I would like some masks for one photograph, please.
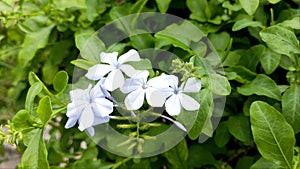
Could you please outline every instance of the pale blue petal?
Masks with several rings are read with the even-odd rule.
[[[134,91],[127,95],[125,99],[125,105],[128,110],[136,110],[140,108],[143,104],[144,100],[145,92],[143,89],[138,89]]]
[[[94,122],[94,116],[93,112],[91,108],[91,106],[86,106],[82,113],[81,114],[80,118],[79,119],[79,127],[78,127],[80,131],[82,131],[86,129],[87,128],[91,127]]]
[[[65,128],[68,129],[74,126],[76,123],[78,119],[76,116],[71,116],[70,118],[69,116],[67,123],[65,124]]]
[[[98,80],[102,78],[104,76],[109,72],[112,71],[112,66],[110,65],[102,64],[98,64],[96,65],[95,65],[89,68],[88,71],[85,76],[89,79],[92,80]]]
[[[200,108],[200,104],[193,98],[192,97],[187,95],[183,93],[179,94],[181,95],[181,99],[180,100],[181,104],[185,110],[191,111],[198,110]]]
[[[121,64],[128,62],[135,61],[140,61],[140,57],[138,52],[136,50],[132,49],[130,50],[126,53],[120,56],[118,60],[118,63]]]
[[[194,78],[190,78],[186,81],[185,85],[184,82],[181,86],[181,90],[184,86],[184,89],[181,91],[186,92],[199,92],[199,91],[201,88],[201,80],[197,80]]]
[[[123,86],[125,79],[124,81],[124,77],[122,73],[119,69],[116,69],[111,72],[110,72],[105,81],[105,88],[109,91],[113,91],[118,88],[122,86]]]
[[[98,83],[94,86],[98,89],[95,91],[99,92],[99,95],[102,95],[102,93],[105,97],[110,98],[111,96],[111,95],[106,89],[104,85],[106,78],[102,78],[102,79],[98,81]],[[98,96],[98,93],[97,94]]]
[[[174,94],[170,96],[165,103],[166,110],[168,114],[172,116],[179,115],[181,111],[180,98],[180,96],[175,94]]]
[[[143,85],[143,79],[141,78],[138,79],[134,78],[128,78],[130,79],[126,79],[124,85],[121,87],[120,88],[121,92],[124,93],[128,93],[138,89],[141,89]]]
[[[132,66],[128,64],[122,64],[120,67],[120,68],[122,71],[123,72],[129,77],[133,77],[139,74],[140,73],[142,72],[139,70],[137,70]]]
[[[91,105],[95,115],[98,116],[103,117],[107,116],[111,113],[113,112],[113,103],[110,101],[104,98],[98,98],[96,99],[95,99],[93,103]]]
[[[116,65],[117,63],[117,59],[118,53],[116,52],[109,53],[101,52],[100,54],[100,58],[101,62],[110,64],[111,65]]]
[[[90,136],[94,136],[95,132],[94,128],[92,127],[88,127],[90,128],[86,128],[86,129]]]
[[[101,117],[95,116],[94,122],[93,126],[105,123],[109,122],[109,116]]]
[[[66,112],[67,117],[75,116],[79,118],[81,113],[87,104],[85,103],[87,102],[76,101],[78,102],[73,102],[68,104],[67,107],[67,114]]]
[[[152,106],[153,107],[162,107],[164,104],[166,99],[164,94],[156,89],[150,87],[146,89],[146,97],[148,104]]]

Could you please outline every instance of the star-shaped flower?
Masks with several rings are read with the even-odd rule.
[[[169,87],[161,90],[165,95],[167,98],[165,105],[167,113],[172,116],[177,115],[181,112],[181,107],[182,107],[186,110],[191,111],[198,110],[200,106],[200,105],[195,99],[190,96],[189,96],[184,93],[194,93],[198,92],[201,88],[201,81],[194,78],[190,78],[185,82],[187,83],[182,83],[180,87],[178,87],[178,77],[177,77],[173,75],[168,75],[162,74],[161,76],[169,82]]]
[[[149,105],[153,107],[162,107],[166,99],[163,93],[158,90],[158,89],[163,87],[164,88],[168,86],[169,85],[159,77],[157,77],[153,78],[148,81],[147,80],[149,73],[148,71],[143,71],[139,73],[136,76],[129,79],[126,79],[124,85],[119,89],[124,93],[130,93],[126,96],[125,101],[125,105],[128,110],[136,110],[140,108],[143,104],[145,96]]]
[[[131,49],[126,53],[122,55],[117,59],[118,54],[117,52],[109,53],[102,52],[100,55],[100,59],[102,63],[108,63],[106,64],[97,64],[89,68],[87,73],[85,76],[91,80],[98,80],[102,78],[106,75],[107,75],[104,86],[108,91],[112,91],[123,86],[124,82],[124,77],[123,73],[125,73],[127,76],[132,77],[135,73],[139,72],[130,65],[125,63],[133,61],[140,61],[140,57],[137,51],[133,49]]]
[[[64,128],[70,128],[76,124],[77,120],[79,125],[78,129],[82,131],[86,129],[92,137],[94,135],[94,131],[93,126],[100,124],[105,123],[109,121],[109,115],[113,110],[113,103],[106,98],[108,93],[103,88],[104,79],[102,79],[92,89],[92,85],[90,84],[87,89],[75,89],[70,92],[71,103],[68,104],[67,109],[67,114],[66,114],[69,118]]]

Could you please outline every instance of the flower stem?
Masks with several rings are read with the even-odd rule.
[[[127,157],[129,158],[126,158],[123,160],[117,163],[116,163],[112,169],[116,169],[122,165],[123,164],[130,160],[132,158]]]

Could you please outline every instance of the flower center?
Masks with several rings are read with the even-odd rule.
[[[148,84],[146,83],[145,82],[142,86],[143,90],[144,89],[148,88]]]
[[[119,63],[117,63],[114,65],[115,69],[120,69],[121,64]]]
[[[176,94],[180,93],[180,89],[175,89],[174,92],[174,94]]]

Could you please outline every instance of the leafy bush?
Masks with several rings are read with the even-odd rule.
[[[300,23],[299,0],[237,0],[155,0],[121,1],[105,0],[21,0],[2,0],[0,4],[0,91],[1,119],[8,129],[8,133],[0,131],[0,141],[16,145],[18,150],[24,153],[18,168],[167,168],[253,168],[285,168],[294,169],[300,167],[299,143],[300,119],[300,51],[299,43]],[[180,66],[193,71],[194,75],[200,78],[204,87],[199,91],[200,109],[195,114],[196,125],[188,127],[189,112],[178,117],[178,121],[185,125],[189,130],[188,135],[173,148],[162,154],[145,158],[121,157],[99,147],[84,133],[75,128],[65,129],[67,105],[70,101],[69,94],[74,79],[78,80],[73,71],[79,68],[87,70],[99,62],[98,57],[101,52],[115,52],[123,53],[133,48],[139,50],[152,48],[170,51],[180,57],[185,62]],[[212,43],[195,51],[189,49],[194,43],[201,44],[199,36],[186,22],[166,27],[156,33],[148,33],[130,37],[114,44],[100,41],[94,33],[101,27],[109,25],[113,21],[131,14],[143,13],[152,12],[169,13],[185,19],[203,31],[203,35]],[[169,123],[161,119],[144,128],[158,134],[166,129]],[[220,96],[227,96],[223,115],[213,108],[213,104]],[[215,80],[210,83],[205,80],[210,68],[203,65],[204,55],[210,63]],[[117,130],[129,135],[136,130],[129,125],[125,124]],[[220,56],[220,60],[215,59],[216,55],[208,55],[209,48]],[[147,69],[147,61],[143,61],[139,69]],[[221,116],[220,122],[215,125],[211,119],[218,119]],[[118,26],[115,31],[125,31]],[[156,75],[154,71],[150,71],[152,77]],[[129,25],[136,20],[131,18]],[[82,58],[77,58],[80,53]],[[114,37],[108,37],[115,41]],[[135,143],[133,147],[139,147]],[[214,51],[210,45],[214,46]]]

